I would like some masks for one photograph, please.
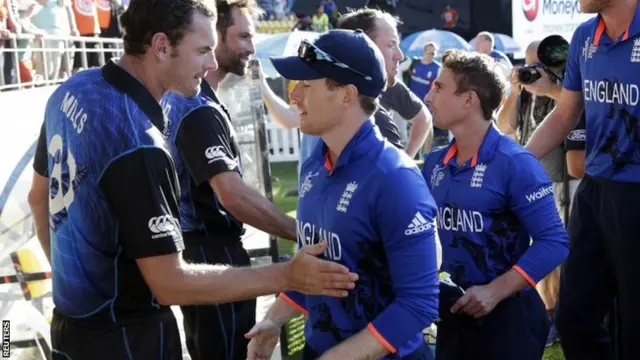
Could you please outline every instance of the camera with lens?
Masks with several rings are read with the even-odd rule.
[[[541,78],[541,72],[553,68],[560,68],[564,69],[568,56],[569,48],[569,44],[562,36],[556,35],[551,35],[542,40],[538,47],[537,54],[540,64],[530,65],[526,65],[518,70],[518,80],[523,84],[530,84]]]

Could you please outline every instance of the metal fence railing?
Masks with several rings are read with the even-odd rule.
[[[27,34],[16,35],[12,33],[9,38],[5,40],[5,47],[0,49],[0,54],[3,58],[3,69],[0,69],[0,91],[14,90],[38,86],[54,85],[62,82],[78,68],[88,68],[92,65],[104,65],[108,59],[106,57],[110,53],[115,57],[124,54],[122,39],[111,38],[65,36],[48,35],[38,36]],[[88,58],[92,54],[97,54],[98,64],[90,64]],[[74,64],[74,58],[79,59],[81,64]],[[57,76],[62,72],[66,76]],[[51,69],[52,65],[58,68]],[[29,76],[25,79],[25,73]]]

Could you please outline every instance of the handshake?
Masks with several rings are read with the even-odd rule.
[[[349,290],[355,288],[355,283],[358,279],[358,274],[350,273],[348,268],[335,262],[324,260],[322,255],[328,246],[326,242],[321,243],[301,248],[296,254],[286,265],[286,276],[288,280],[289,288],[308,295],[330,296],[340,298],[347,297]],[[286,322],[299,313],[291,305],[283,303],[279,298],[276,303],[269,311],[265,319],[255,325],[244,337],[250,340],[248,347],[248,360],[269,360],[278,342],[282,327]]]

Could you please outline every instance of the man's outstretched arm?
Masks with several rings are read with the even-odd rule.
[[[180,254],[184,247],[179,221],[178,203],[176,197],[178,185],[173,172],[171,161],[165,151],[158,148],[146,148],[137,150],[119,158],[109,165],[100,181],[100,187],[118,221],[119,241],[122,248],[122,256],[135,259],[145,280],[159,302],[169,305],[206,304],[236,301],[289,290],[296,290],[307,293],[341,297],[346,296],[348,290],[354,287],[355,274],[350,274],[347,268],[339,264],[322,260],[315,256],[323,252],[325,245],[300,251],[290,262],[255,268],[236,268],[222,265],[186,264]]]

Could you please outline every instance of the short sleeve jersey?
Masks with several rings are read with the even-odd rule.
[[[34,162],[35,171],[49,178],[52,273],[54,302],[57,309],[68,316],[80,318],[99,317],[115,322],[123,315],[167,308],[158,304],[137,267],[135,259],[176,253],[184,248],[178,218],[177,198],[179,187],[174,164],[165,140],[166,122],[160,106],[143,85],[116,64],[110,61],[103,68],[84,71],[75,75],[58,87],[47,103],[44,124]]]
[[[224,172],[235,172],[242,175],[239,148],[228,112],[208,83],[203,80],[199,94],[192,97],[186,97],[170,92],[165,95],[162,101],[162,105],[170,123],[169,145],[174,158],[181,185],[180,212],[182,227],[185,234],[200,232],[220,243],[239,240],[244,231],[243,224],[232,215],[223,207],[209,182],[211,178]]]
[[[581,151],[585,151],[586,136],[585,121],[585,116],[584,111],[578,124],[575,129],[571,131],[567,137],[565,142],[567,151],[576,150]]]
[[[604,21],[599,15],[580,25],[574,33],[569,50],[564,87],[571,91],[581,92],[584,99],[586,119],[586,173],[591,176],[622,182],[640,182],[640,20],[640,6],[638,8],[630,26],[618,39],[612,39],[606,34]]]
[[[441,67],[440,63],[434,61],[429,64],[425,64],[419,61],[414,68],[410,78],[410,90],[415,94],[417,98],[423,101],[430,89],[433,82],[437,77]]]

